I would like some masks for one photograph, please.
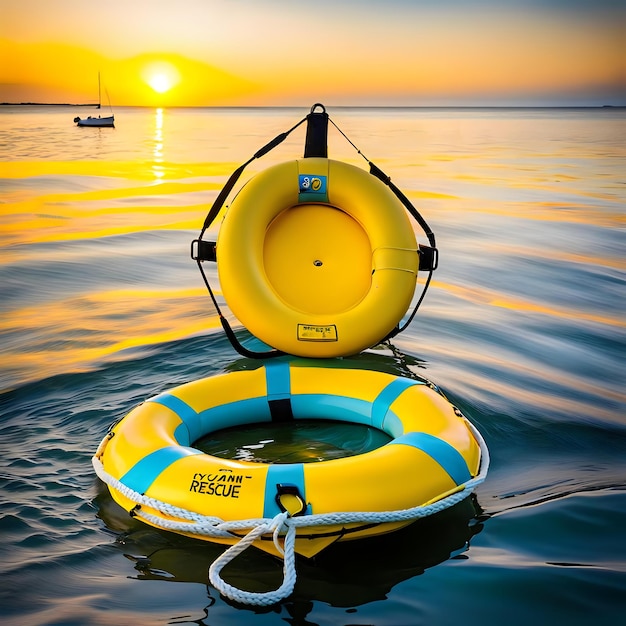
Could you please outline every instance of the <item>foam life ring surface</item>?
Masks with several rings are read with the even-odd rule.
[[[325,358],[352,355],[375,344],[387,336],[407,312],[415,291],[419,259],[416,238],[404,207],[386,185],[363,169],[339,161],[316,157],[310,157],[275,165],[260,173],[247,182],[231,202],[219,231],[216,250],[218,273],[224,299],[236,317],[253,335],[274,348],[296,356]]]
[[[277,359],[255,369],[232,372],[188,383],[151,398],[131,411],[111,429],[96,453],[99,476],[105,480],[115,501],[129,512],[137,506],[127,490],[148,500],[141,505],[141,520],[166,530],[175,519],[175,510],[184,510],[192,520],[195,514],[229,522],[243,520],[244,528],[214,537],[181,532],[220,543],[234,544],[246,533],[245,524],[256,525],[260,518],[274,518],[282,509],[301,519],[332,513],[401,511],[435,502],[460,491],[478,474],[481,463],[481,449],[475,429],[442,395],[424,382],[378,371],[344,368],[340,362],[326,361],[326,366],[311,366],[309,361],[286,361]],[[300,419],[324,419],[362,424],[384,431],[393,439],[386,445],[364,454],[325,461],[268,464],[219,458],[194,449],[194,442],[216,430],[240,425]],[[378,535],[406,526],[410,521],[385,521],[381,523],[329,524],[299,528],[295,542],[295,551],[310,557],[334,542]],[[259,537],[254,545],[269,552],[276,553],[270,536]]]

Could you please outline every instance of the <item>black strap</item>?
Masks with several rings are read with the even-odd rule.
[[[381,169],[372,162],[368,161],[370,168],[370,173],[387,185],[394,194],[400,201],[419,224],[426,235],[433,249],[436,249],[435,236],[425,220],[414,206],[399,188],[392,182],[390,177],[385,174]]]
[[[215,296],[202,266],[202,260],[198,258],[196,260],[203,279],[219,318],[224,331],[231,344],[238,354],[246,358],[261,359],[271,358],[285,355],[284,351],[274,350],[260,352],[252,351],[243,346],[236,336],[228,321],[223,314]]]
[[[304,158],[315,157],[327,158],[328,154],[327,137],[328,122],[329,118],[323,105],[316,103],[311,109],[308,119],[304,154]],[[321,107],[321,112],[315,112],[316,107]]]
[[[256,159],[260,158],[279,145],[288,137],[290,133],[307,120],[309,116],[308,115],[289,130],[282,133],[269,142],[254,154],[251,158],[236,169],[231,175],[229,179],[218,195],[206,217],[199,239],[200,241],[204,233],[218,215],[226,200],[246,167]]]

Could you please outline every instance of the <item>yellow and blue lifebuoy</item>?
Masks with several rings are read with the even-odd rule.
[[[127,414],[104,439],[95,458],[98,473],[108,484],[112,496],[125,510],[134,511],[140,494],[142,520],[165,529],[178,511],[226,522],[256,525],[255,520],[270,519],[285,511],[305,524],[296,536],[295,551],[310,557],[335,541],[367,537],[389,532],[405,525],[411,520],[376,523],[340,523],[306,527],[306,517],[314,520],[325,514],[398,511],[429,505],[462,490],[478,474],[481,461],[481,447],[474,428],[444,396],[422,381],[371,370],[345,368],[335,361],[322,368],[306,362],[275,360],[255,369],[232,372],[188,383],[151,398]],[[333,460],[290,464],[267,464],[218,458],[194,448],[194,443],[212,431],[240,425],[302,419],[323,419],[363,424],[383,431],[391,437],[391,442],[367,453]],[[208,539],[233,545],[246,533],[244,529]],[[271,537],[264,536],[255,541],[256,546],[276,554]],[[182,533],[194,536],[193,527]]]

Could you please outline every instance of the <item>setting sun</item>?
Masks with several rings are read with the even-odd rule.
[[[180,74],[176,67],[171,63],[164,61],[160,62],[154,62],[150,64],[144,69],[143,76],[144,81],[158,94],[163,94],[169,91],[179,83],[181,79]]]
[[[169,90],[172,86],[170,79],[164,74],[156,74],[149,80],[149,84],[152,89],[158,93],[163,93]]]

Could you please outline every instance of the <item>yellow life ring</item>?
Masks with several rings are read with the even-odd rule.
[[[355,354],[381,341],[394,329],[408,309],[415,291],[419,259],[416,238],[404,206],[386,185],[364,170],[339,161],[316,157],[310,157],[275,165],[260,173],[247,182],[233,200],[220,227],[216,250],[218,273],[224,299],[236,317],[255,336],[274,348],[296,356],[325,358]]]
[[[335,513],[400,511],[436,502],[462,491],[479,472],[481,460],[480,434],[443,396],[423,382],[377,371],[345,368],[338,362],[327,368],[277,359],[253,370],[236,371],[188,383],[156,396],[132,410],[107,434],[93,460],[98,474],[107,484],[114,500],[128,511],[134,511],[141,495],[141,520],[163,529],[176,520],[176,510],[185,510],[188,520],[199,515],[227,522],[241,521],[243,528],[217,537],[207,537],[187,529],[181,533],[234,545],[261,518],[273,518],[283,510],[303,518]],[[289,464],[270,464],[231,460],[208,455],[193,447],[194,443],[210,432],[227,427],[286,419],[325,419],[360,423],[382,430],[393,439],[388,444],[364,454],[334,460]],[[335,524],[305,527],[296,532],[295,551],[308,557],[334,542],[383,534],[407,525],[411,521]],[[271,535],[255,539],[256,546],[276,555]]]

